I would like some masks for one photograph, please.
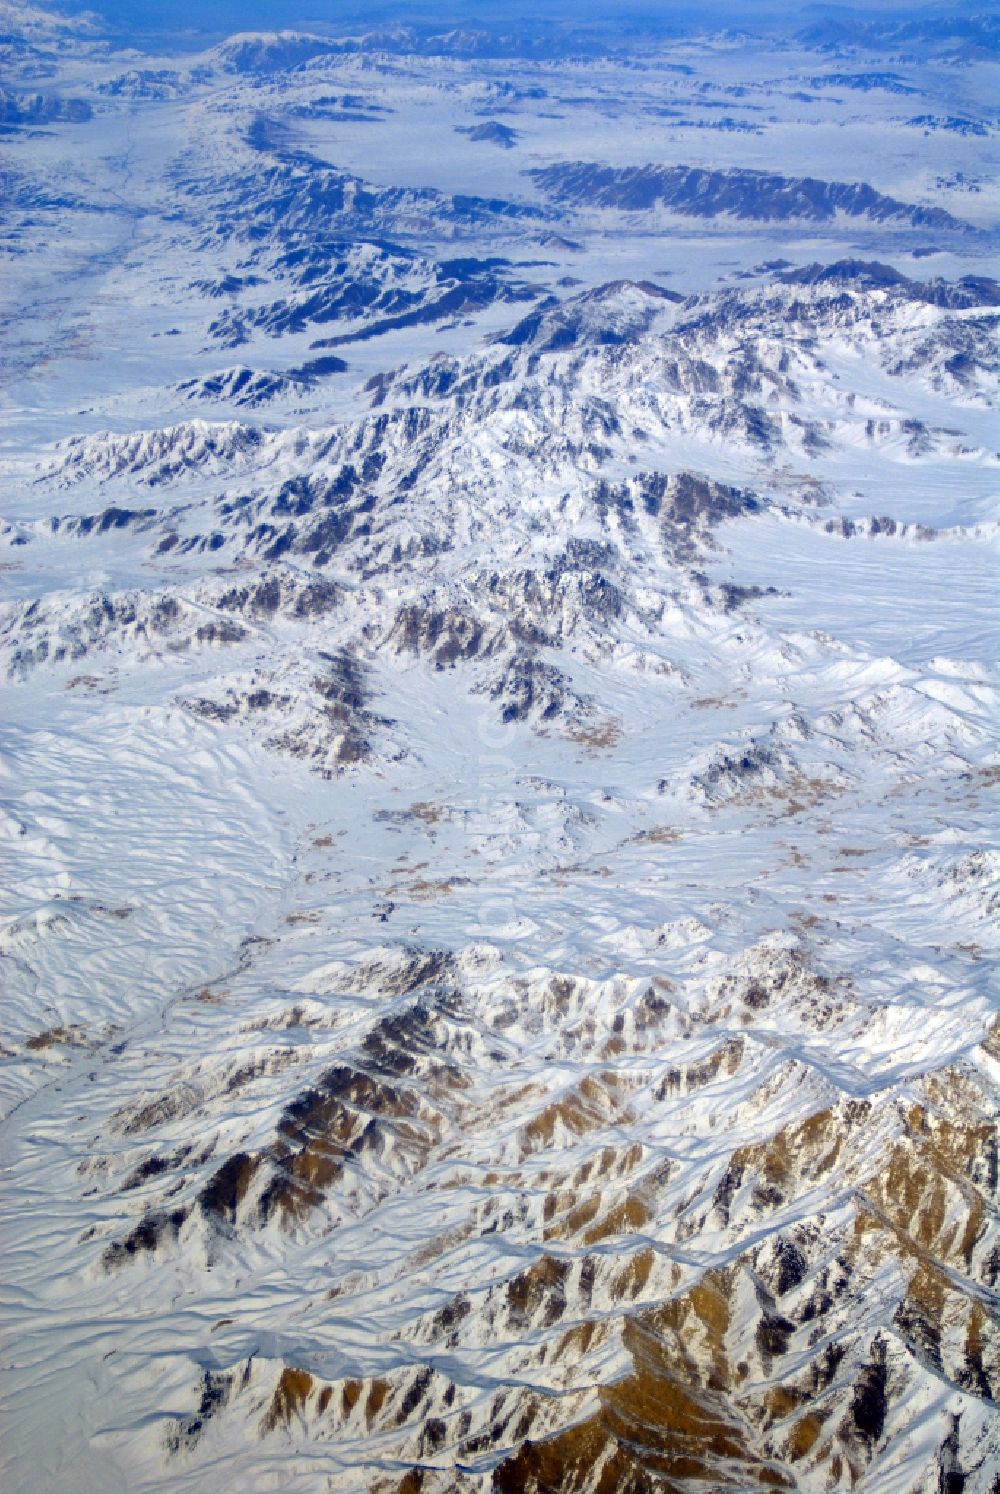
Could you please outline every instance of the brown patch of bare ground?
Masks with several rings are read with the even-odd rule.
[[[280,1376],[270,1404],[260,1424],[261,1436],[271,1432],[279,1425],[289,1426],[295,1418],[303,1418],[308,1397],[313,1387],[313,1376],[306,1371],[286,1366]]]
[[[53,1046],[78,1047],[86,1043],[85,1030],[80,1024],[72,1024],[68,1026],[60,1026],[47,1029],[29,1038],[25,1043],[25,1048],[30,1051],[43,1051]]]
[[[620,742],[622,735],[621,723],[613,717],[609,717],[591,726],[577,726],[566,729],[565,736],[573,743],[584,747],[592,751],[602,751],[613,750]]]

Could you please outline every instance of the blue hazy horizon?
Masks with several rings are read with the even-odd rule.
[[[967,9],[960,4],[913,4],[911,0],[866,0],[860,4],[825,3],[817,0],[681,0],[627,0],[618,6],[607,0],[435,0],[292,0],[150,0],[98,0],[90,5],[74,0],[48,0],[49,8],[68,16],[92,9],[114,30],[158,33],[189,30],[205,33],[237,30],[386,25],[395,22],[447,26],[453,24],[493,26],[506,23],[623,25],[636,22],[651,26],[675,27],[712,21],[737,26],[753,22],[893,14],[914,18],[922,14]],[[988,13],[994,5],[988,0],[974,9]]]

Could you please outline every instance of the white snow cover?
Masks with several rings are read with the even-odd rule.
[[[91,105],[15,127],[2,496],[0,827],[9,872],[0,895],[3,1487],[17,1492],[314,1487],[375,1494],[723,1489],[989,1494],[1000,1454],[996,1123],[1000,1060],[995,971],[1000,872],[989,798],[997,783],[997,289],[989,275],[990,192],[971,193],[991,137],[926,126],[959,75],[970,119],[990,118],[979,56],[903,54],[827,52],[704,36],[617,58],[488,56],[475,36],[244,34],[195,57],[117,53],[32,8],[4,5],[21,88]],[[955,231],[858,218],[778,224],[743,208],[713,217],[547,204],[526,171],[573,160],[624,168],[654,161],[842,181],[845,159],[863,160],[878,191],[961,219]],[[468,131],[494,115],[515,131],[508,150]]]

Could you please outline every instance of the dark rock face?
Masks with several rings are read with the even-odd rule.
[[[86,99],[42,94],[15,93],[0,87],[0,126],[13,129],[33,127],[57,123],[82,123],[91,119],[93,114],[92,106]]]
[[[231,1226],[235,1224],[238,1207],[249,1187],[259,1163],[257,1159],[245,1153],[236,1153],[227,1159],[202,1190],[197,1199],[204,1212]]]
[[[281,372],[256,371],[246,366],[240,366],[196,379],[186,380],[176,386],[178,393],[191,400],[205,401],[216,400],[242,408],[255,408],[284,395],[306,393],[327,377],[346,371],[348,365],[343,359],[327,354]]]
[[[153,1252],[162,1244],[176,1241],[188,1214],[187,1208],[179,1208],[168,1211],[157,1211],[145,1215],[133,1229],[119,1241],[113,1242],[105,1251],[103,1259],[106,1269],[113,1270],[144,1254]]]
[[[295,291],[263,305],[229,307],[209,325],[209,333],[226,347],[236,347],[248,341],[256,331],[275,337],[340,323],[346,330],[316,341],[314,348],[329,348],[482,310],[495,303],[531,300],[536,293],[532,287],[510,276],[504,258],[479,259],[472,257],[432,262],[396,244],[365,237],[334,240],[313,236],[304,223],[293,235],[286,227],[281,236],[293,244],[267,260],[273,276],[290,279]],[[324,358],[310,361],[285,376],[306,383],[345,367],[338,359]]]
[[[618,347],[636,343],[648,329],[656,312],[664,302],[679,302],[682,298],[676,293],[648,281],[630,283],[614,281],[562,303],[555,297],[548,297],[510,330],[497,338],[498,343],[517,348],[532,347],[537,353],[559,353],[578,347]],[[623,315],[618,314],[615,300],[625,288],[646,302]]]
[[[425,609],[416,604],[410,604],[399,610],[389,640],[401,652],[430,657],[438,669],[482,656],[496,646],[494,640],[488,640],[484,626],[478,620],[454,609]]]
[[[553,720],[559,713],[566,700],[568,683],[564,675],[555,667],[528,653],[523,653],[515,656],[490,689],[491,697],[500,703],[502,720],[506,722],[525,721],[532,717],[544,722]]]
[[[472,142],[493,144],[507,150],[515,148],[519,137],[519,132],[497,120],[488,120],[479,125],[466,127],[458,127],[458,132],[467,135]]]
[[[849,1429],[870,1446],[877,1443],[882,1434],[886,1420],[888,1378],[886,1364],[885,1344],[877,1337],[872,1343],[872,1359],[863,1369],[856,1382],[849,1410]]]
[[[828,265],[814,264],[786,272],[779,277],[782,284],[790,285],[848,285],[855,289],[899,291],[914,300],[951,309],[1000,306],[1000,284],[988,277],[965,276],[952,283],[939,279],[926,282],[913,281],[889,265],[878,262],[854,260],[841,260]]]
[[[540,190],[556,202],[640,212],[660,207],[692,216],[710,218],[725,214],[764,221],[829,221],[838,213],[880,222],[897,222],[911,226],[958,230],[962,225],[943,209],[918,207],[887,196],[864,183],[829,182],[813,178],[790,178],[771,173],[742,169],[715,171],[687,166],[614,168],[579,162],[534,169],[530,174]]]
[[[837,52],[843,47],[910,53],[917,56],[943,54],[990,57],[1000,51],[1000,20],[987,10],[970,14],[962,9],[953,13],[907,16],[889,16],[845,22],[837,18],[823,19],[800,31],[798,39],[805,45]],[[891,81],[896,75],[892,73],[878,73],[877,77]]]

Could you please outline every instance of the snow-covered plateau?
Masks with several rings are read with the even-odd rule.
[[[0,466],[0,822],[6,873],[0,893],[0,1484],[12,1494],[301,1489],[356,1494],[998,1494],[1000,1423],[996,782],[1000,393],[995,13],[875,7],[849,25],[816,8],[769,31],[534,22],[331,26],[170,40],[7,0],[0,7],[5,198]]]

